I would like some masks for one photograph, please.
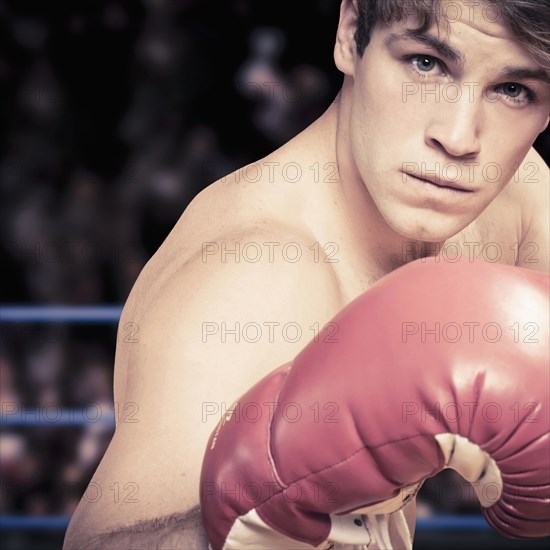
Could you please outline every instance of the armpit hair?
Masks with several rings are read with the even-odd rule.
[[[122,531],[130,531],[138,533],[162,530],[171,527],[176,526],[180,528],[191,528],[199,526],[202,528],[202,524],[200,512],[200,507],[197,506],[183,513],[176,513],[148,520],[144,520],[130,525],[119,525],[103,534],[113,534]]]
[[[140,521],[134,524],[117,526],[92,537],[87,536],[83,538],[76,536],[72,537],[70,541],[66,541],[65,550],[79,549],[94,550],[98,549],[105,550],[190,550],[207,550],[209,545],[202,523],[199,506],[184,513],[177,513],[149,520]]]

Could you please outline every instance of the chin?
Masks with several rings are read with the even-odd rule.
[[[445,215],[444,219],[439,220],[437,215],[430,216],[424,215],[420,216],[400,217],[394,216],[390,219],[386,218],[386,220],[392,229],[397,233],[408,240],[432,243],[441,243],[452,237],[461,231],[469,223],[462,223]]]

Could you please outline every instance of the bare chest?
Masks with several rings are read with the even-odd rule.
[[[477,220],[460,232],[443,243],[424,243],[412,242],[404,243],[401,251],[392,257],[393,270],[409,262],[430,256],[436,257],[436,261],[457,262],[464,259],[471,261],[478,259],[491,263],[498,263],[515,266],[519,258],[526,258],[530,255],[536,255],[536,243],[522,243],[518,220],[511,218],[505,223],[498,223],[489,217],[484,217]],[[360,265],[355,264],[343,255],[338,263],[333,266],[341,290],[343,306],[357,297],[384,275],[376,270],[375,266],[367,263]]]

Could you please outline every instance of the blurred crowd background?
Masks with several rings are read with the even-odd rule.
[[[94,0],[33,2],[0,0],[1,149],[0,154],[0,251],[3,279],[0,301],[6,304],[122,304],[144,264],[159,246],[193,197],[215,179],[268,153],[303,129],[326,109],[336,94],[342,79],[331,59],[338,14],[338,0],[312,0],[265,2],[249,0]],[[112,374],[116,334],[115,326],[47,323],[32,325],[1,324],[0,381],[1,417],[32,414],[54,418],[58,410],[86,410],[89,419],[113,414]],[[0,515],[59,516],[72,514],[111,438],[111,425],[92,421],[80,426],[3,427],[0,437]],[[461,480],[448,473],[427,484],[420,504],[420,514],[478,512],[477,504]],[[1,533],[8,548],[57,548],[64,532],[31,532],[12,530]],[[548,131],[535,144],[548,161],[550,143]]]

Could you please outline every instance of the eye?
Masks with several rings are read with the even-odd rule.
[[[520,96],[522,91],[522,87],[513,83],[508,83],[503,86],[504,91],[512,98],[516,98]]]
[[[511,82],[502,84],[497,87],[497,91],[502,94],[510,101],[517,103],[532,103],[535,99],[535,95],[530,89],[523,85]]]
[[[420,76],[424,77],[433,76],[446,76],[443,63],[435,57],[424,54],[416,54],[411,56],[407,56],[405,59],[406,64],[412,65],[412,69]]]
[[[429,56],[421,55],[423,56],[416,56],[413,60],[416,67],[421,71],[426,72],[430,72],[435,68],[436,64],[436,60]]]

